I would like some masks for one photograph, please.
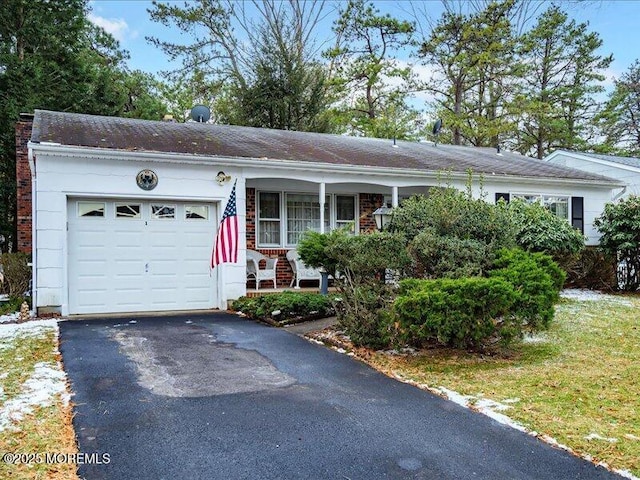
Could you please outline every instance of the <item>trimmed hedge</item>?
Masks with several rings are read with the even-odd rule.
[[[499,340],[505,347],[525,332],[546,329],[553,317],[554,306],[566,275],[548,255],[539,253],[529,253],[519,249],[502,249],[497,252],[493,270],[489,272],[489,278],[479,277],[429,280],[411,279],[400,281],[399,295],[395,301],[393,310],[397,320],[396,341],[420,346],[434,342],[451,347],[476,349]]]
[[[414,279],[401,282],[401,293],[394,303],[394,307],[401,329],[400,339],[410,344],[418,346],[434,342],[453,347],[477,348],[485,343],[490,338],[498,335],[506,344],[515,336],[517,328],[510,317],[511,308],[517,300],[517,294],[510,283],[500,278],[474,278],[423,280]]]
[[[292,323],[297,320],[303,320],[309,318],[321,318],[335,315],[335,310],[330,297],[315,293],[285,292],[270,294],[257,297],[242,297],[234,301],[231,306],[232,310],[241,312],[251,318],[270,322],[284,323]]]
[[[488,273],[491,278],[501,278],[513,285],[518,295],[517,300],[513,306],[515,315],[522,319],[529,330],[547,329],[554,315],[554,304],[559,298],[559,293],[563,286],[566,276],[549,255],[541,253],[531,253],[518,249],[502,249],[498,253],[494,263],[494,269]]]

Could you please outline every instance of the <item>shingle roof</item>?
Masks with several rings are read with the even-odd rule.
[[[442,171],[483,173],[489,175],[552,178],[614,184],[620,183],[610,178],[560,166],[508,152],[497,155],[495,149],[441,145],[435,146],[429,143],[398,141],[395,148],[391,140],[234,126],[196,123],[176,123],[36,110],[31,142],[50,142],[68,146],[93,147],[113,150],[159,152],[216,157],[249,158],[311,162],[340,165],[366,166],[434,172]]]
[[[633,167],[640,169],[640,158],[634,157],[626,157],[610,155],[589,153],[575,152],[576,153],[582,156],[595,158],[611,162]],[[570,154],[574,152],[567,151],[562,151],[560,152]]]

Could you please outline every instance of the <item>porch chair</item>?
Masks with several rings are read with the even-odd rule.
[[[320,270],[306,266],[299,257],[297,250],[289,250],[286,255],[287,258],[293,271],[293,276],[290,287],[295,283],[296,284],[295,288],[300,289],[299,282],[302,280],[321,280],[321,275]]]
[[[256,290],[259,290],[260,282],[264,280],[273,280],[273,289],[277,289],[276,278],[276,266],[279,258],[269,258],[254,250],[246,249],[246,255],[247,259],[246,266],[246,275],[247,279],[254,278],[256,283]],[[266,264],[265,268],[260,268],[260,264],[261,260],[265,260]]]

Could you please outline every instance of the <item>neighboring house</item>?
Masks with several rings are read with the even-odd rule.
[[[615,198],[622,198],[631,195],[640,195],[640,158],[575,152],[561,150],[557,150],[546,157],[544,160],[552,164],[557,165],[564,166],[595,174],[607,176],[618,180],[626,185],[626,188],[616,194]]]
[[[307,229],[326,230],[354,223],[356,233],[376,229],[372,212],[386,202],[396,206],[405,197],[445,184],[464,189],[471,169],[475,175],[474,194],[480,195],[478,173],[483,175],[483,192],[487,201],[518,196],[543,201],[551,210],[584,231],[591,244],[598,240],[591,223],[622,184],[616,180],[508,153],[499,154],[494,150],[310,133],[194,123],[180,124],[36,110],[35,116],[23,115],[17,126],[18,240],[20,250],[34,253],[34,301],[38,310],[74,314],[223,308],[247,291],[245,264],[247,247],[278,258],[278,286],[289,286],[292,273],[285,256]],[[214,236],[233,185],[236,181],[240,241],[238,264],[223,264],[210,271],[209,262]]]

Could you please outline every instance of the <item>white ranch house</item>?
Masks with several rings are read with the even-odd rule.
[[[34,117],[23,116],[17,127],[18,159],[19,247],[34,254],[33,303],[41,311],[55,311],[64,315],[121,312],[162,311],[226,308],[227,302],[247,293],[246,249],[251,249],[277,259],[277,286],[289,287],[293,275],[286,256],[306,229],[327,230],[354,222],[356,233],[375,229],[372,212],[385,203],[396,207],[402,199],[448,181],[457,188],[465,188],[469,170],[483,177],[483,190],[487,201],[520,197],[545,203],[550,209],[583,231],[590,245],[599,240],[591,222],[602,212],[603,206],[625,188],[623,182],[604,176],[491,149],[471,148],[366,138],[195,123],[179,124],[36,110]],[[209,260],[217,227],[235,180],[240,238],[238,264],[223,264],[210,271]],[[475,181],[475,195],[481,194]]]

